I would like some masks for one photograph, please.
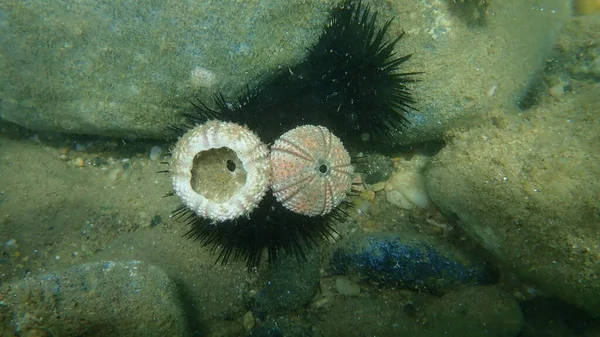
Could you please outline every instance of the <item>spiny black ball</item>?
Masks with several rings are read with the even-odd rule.
[[[378,142],[392,141],[397,133],[408,124],[406,114],[413,110],[414,100],[407,85],[417,81],[418,72],[403,72],[399,69],[410,59],[411,55],[397,56],[394,50],[404,34],[391,38],[387,37],[391,19],[378,28],[377,15],[361,2],[346,1],[333,9],[319,40],[307,50],[307,55],[301,62],[266,76],[259,86],[247,89],[237,102],[229,103],[224,95],[216,94],[213,107],[200,101],[192,103],[196,110],[186,114],[187,123],[172,129],[182,132],[209,119],[217,119],[244,124],[257,133],[264,142],[271,143],[282,134],[298,126],[308,124],[325,126],[346,144],[363,145],[360,140],[365,133]],[[336,233],[333,224],[344,219],[349,202],[344,203],[327,216],[308,217],[294,213],[281,206],[269,192],[258,207],[249,216],[216,224],[199,217],[183,205],[173,212],[174,216],[191,226],[187,235],[216,253],[218,262],[226,263],[232,260],[244,260],[248,268],[257,267],[265,250],[268,254],[268,261],[272,264],[281,252],[304,259],[306,252],[324,239],[334,237]]]
[[[394,50],[404,34],[391,38],[387,37],[391,19],[377,29],[377,13],[371,13],[369,6],[365,6],[360,2],[346,1],[333,10],[317,43],[310,47],[304,61],[268,76],[257,88],[247,90],[237,103],[229,106],[221,99],[220,109],[233,119],[248,126],[259,134],[266,142],[270,142],[282,133],[299,125],[312,124],[325,126],[345,142],[353,143],[365,133],[379,141],[392,141],[401,129],[407,126],[406,114],[413,110],[414,100],[407,85],[417,81],[419,72],[403,72],[399,69],[410,59],[411,55],[397,56]]]

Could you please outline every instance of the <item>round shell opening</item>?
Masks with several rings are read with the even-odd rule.
[[[244,215],[248,215],[258,204],[264,196],[268,188],[270,171],[269,153],[267,148],[254,133],[244,127],[234,123],[215,121],[209,121],[204,124],[194,127],[181,137],[173,150],[170,165],[170,169],[174,192],[186,206],[195,212],[198,216],[210,219],[216,222],[231,220]]]
[[[247,173],[241,161],[233,150],[224,147],[217,149],[212,149],[196,154],[193,160],[193,165],[191,171],[191,187],[195,192],[205,196],[209,200],[219,203],[225,202],[241,190],[246,182]]]

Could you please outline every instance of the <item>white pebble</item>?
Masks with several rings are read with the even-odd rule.
[[[549,88],[549,93],[552,97],[557,98],[563,97],[565,93],[564,90],[564,85],[561,81],[560,83],[556,84]]]
[[[338,276],[340,277],[336,277],[336,289],[340,294],[350,296],[356,296],[360,295],[360,286],[356,283],[343,276]]]
[[[155,147],[152,147],[149,153],[149,156],[152,161],[155,161],[159,159],[162,153],[162,148],[158,146],[153,146]]]
[[[252,312],[250,311],[248,311],[243,317],[243,324],[246,331],[249,331],[253,329],[255,325],[255,320]]]
[[[419,173],[407,171],[395,173],[391,179],[391,183],[395,190],[400,192],[408,201],[417,206],[425,209],[431,206],[431,202],[427,193],[425,183],[423,178]]]
[[[124,171],[122,167],[117,167],[112,169],[108,172],[108,176],[110,180],[115,181],[119,179],[123,174]]]
[[[207,69],[203,68],[199,66],[195,66],[190,73],[191,82],[195,87],[208,88],[212,87],[216,82],[216,75],[211,71]]]
[[[400,191],[394,190],[389,190],[391,191],[386,191],[386,199],[389,203],[394,205],[404,210],[411,210],[416,206],[408,200],[404,196]]]

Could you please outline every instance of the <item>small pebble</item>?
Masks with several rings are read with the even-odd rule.
[[[377,221],[373,220],[365,220],[361,225],[362,229],[368,232],[377,231],[377,230],[381,230],[381,226]]]
[[[149,153],[149,158],[153,161],[155,161],[159,159],[162,153],[162,148],[158,146],[153,146],[155,147],[152,147]]]
[[[386,192],[386,199],[389,203],[399,207],[400,208],[404,210],[411,210],[416,206],[408,200],[403,194],[396,190],[391,190]]]
[[[246,331],[250,331],[255,325],[255,320],[252,312],[250,311],[248,311],[243,317],[243,325],[246,330]]]
[[[372,201],[375,199],[375,193],[372,191],[365,191],[360,194],[360,197],[365,200]]]
[[[70,149],[66,147],[62,147],[60,148],[59,149],[59,154],[61,155],[65,155],[65,156],[69,154]]]
[[[162,217],[160,215],[156,215],[152,218],[151,222],[151,226],[154,227],[162,223]]]
[[[196,65],[190,72],[190,78],[192,83],[195,87],[208,88],[212,87],[217,81],[215,73],[205,68]]]
[[[383,190],[385,188],[386,182],[382,182],[384,181],[376,183],[371,186],[371,190],[374,192],[377,192]]]
[[[90,160],[89,159],[89,164],[96,167],[106,166],[109,163],[103,158],[99,157],[95,157]]]
[[[329,297],[323,297],[319,299],[318,299],[311,304],[312,309],[316,309],[324,307],[329,301]]]
[[[75,158],[74,162],[77,167],[83,167],[85,164],[84,160],[80,157],[76,157],[78,158]]]
[[[87,146],[83,144],[79,143],[75,143],[74,147],[75,151],[80,152],[85,152],[87,150]]]
[[[112,169],[108,172],[108,176],[110,180],[115,181],[119,179],[123,174],[124,170],[122,167],[117,167]]]
[[[357,213],[357,215],[363,215],[369,212],[369,210],[371,206],[371,200],[366,199],[361,197],[362,198],[355,198],[352,203]]]
[[[348,296],[356,296],[360,295],[360,286],[356,283],[343,276],[340,276],[336,277],[336,289],[340,294]]]
[[[564,90],[564,84],[561,82],[549,88],[549,93],[552,97],[557,98],[563,97],[565,93]]]

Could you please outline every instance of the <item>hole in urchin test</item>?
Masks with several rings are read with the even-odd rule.
[[[328,169],[327,165],[323,164],[321,164],[318,168],[319,172],[323,173],[323,174],[327,173]]]
[[[247,174],[242,163],[234,151],[226,147],[209,149],[198,153],[194,157],[192,166],[190,183],[193,190],[197,193],[202,195],[208,199],[215,202],[223,202],[229,199],[242,188],[246,182]]]
[[[234,162],[231,160],[227,160],[226,165],[227,169],[231,172],[234,172],[236,170],[236,166],[235,162]]]

